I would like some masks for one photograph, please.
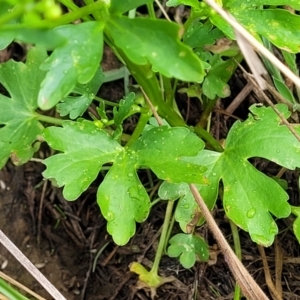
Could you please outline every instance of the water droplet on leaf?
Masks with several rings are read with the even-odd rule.
[[[256,209],[253,208],[251,209],[247,212],[247,217],[249,218],[253,218],[254,217],[256,213]]]

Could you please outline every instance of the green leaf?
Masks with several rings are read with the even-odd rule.
[[[114,107],[113,111],[114,117],[114,122],[116,127],[117,127],[113,135],[114,139],[119,139],[122,133],[123,129],[122,124],[125,119],[129,116],[132,109],[132,105],[134,104],[135,97],[135,93],[130,93],[123,99],[119,102],[119,108]]]
[[[183,37],[183,41],[192,48],[201,47],[214,44],[217,39],[219,39],[225,35],[217,28],[213,29],[213,25],[209,21],[204,24],[198,21],[193,23],[188,28]]]
[[[273,81],[275,86],[278,91],[284,98],[292,103],[296,103],[296,101],[292,93],[283,81],[284,80],[279,80],[273,76],[272,77]]]
[[[234,59],[223,60],[219,55],[214,55],[210,61],[211,67],[208,72],[207,76],[206,76],[202,86],[203,92],[209,99],[213,99],[217,96],[224,98],[230,96],[230,86],[226,83],[231,77],[235,68],[236,63]]]
[[[103,48],[103,25],[98,22],[87,22],[77,25],[67,25],[58,27],[53,30],[54,34],[62,35],[66,42],[56,48],[48,59],[42,64],[41,68],[46,71],[48,71],[46,77],[42,83],[38,98],[38,104],[41,109],[50,109],[71,92],[77,83],[86,84],[93,78],[98,68],[102,56]]]
[[[243,229],[249,232],[253,241],[263,245],[268,246],[273,242],[274,238],[278,231],[277,226],[271,215],[271,214],[278,218],[283,218],[288,216],[291,211],[289,204],[287,203],[288,195],[280,186],[277,182],[255,169],[248,160],[250,157],[260,157],[265,158],[289,169],[294,169],[300,166],[300,157],[299,142],[286,126],[281,124],[281,120],[271,108],[252,106],[250,109],[252,113],[245,122],[237,121],[231,129],[228,135],[224,152],[217,154],[208,150],[201,153],[202,158],[199,161],[200,165],[203,158],[212,156],[214,163],[207,169],[210,171],[205,174],[210,182],[210,186],[202,188],[211,188],[213,192],[217,187],[217,181],[222,180],[224,188],[223,204],[227,216]],[[285,105],[276,105],[277,109],[287,118],[291,115]],[[208,194],[205,200],[214,201],[215,193]],[[299,124],[293,127],[299,133],[300,131]]]
[[[69,114],[71,119],[75,119],[82,115],[87,109],[92,102],[99,89],[103,82],[104,75],[101,69],[98,69],[94,77],[89,83],[85,84],[78,84],[72,92],[81,95],[79,96],[69,96],[61,100],[61,103],[57,104],[57,110],[61,116],[65,116]]]
[[[190,6],[192,7],[199,8],[199,1],[197,0],[169,0],[166,2],[166,6],[170,7],[175,6],[182,5],[180,4]]]
[[[104,218],[108,221],[107,230],[113,237],[114,241],[119,245],[123,245],[127,243],[130,237],[132,237],[135,233],[135,222],[142,222],[147,218],[150,208],[150,200],[148,195],[141,183],[137,175],[133,161],[134,159],[134,153],[123,152],[116,156],[114,165],[110,170],[98,190],[97,196],[97,200]]]
[[[43,127],[38,121],[35,112],[37,108],[37,97],[40,84],[44,77],[45,73],[39,69],[40,65],[46,57],[46,51],[42,49],[33,48],[28,52],[26,64],[20,62],[16,62],[12,60],[0,65],[0,82],[6,89],[11,97],[0,95],[0,104],[1,108],[0,113],[0,169],[4,166],[10,156],[14,164],[19,165],[28,161],[37,149],[38,144],[34,145],[34,143],[42,133]]]
[[[128,11],[138,7],[145,4],[149,4],[153,2],[153,0],[137,0],[125,1],[115,0],[111,0],[110,12],[112,15],[115,14],[122,14]]]
[[[262,35],[269,39],[273,44],[282,49],[295,53],[299,52],[299,44],[300,34],[299,30],[295,30],[295,28],[300,28],[300,16],[289,12],[289,11],[281,9],[257,9],[261,5],[289,5],[299,10],[299,0],[287,1],[275,1],[271,0],[267,1],[259,0],[248,1],[238,0],[229,0],[223,2],[223,8],[230,12],[233,16],[247,28],[253,35],[259,39],[259,35]],[[235,38],[232,28],[217,14],[214,11],[210,16],[210,21],[232,39]]]
[[[180,262],[184,268],[189,268],[193,267],[195,263],[197,258],[201,261],[207,261],[209,257],[209,251],[207,243],[200,237],[196,235],[190,234],[185,234],[181,233],[172,237],[169,241],[170,245],[167,250],[170,257],[179,257]]]
[[[195,156],[203,149],[204,145],[203,141],[199,139],[196,135],[186,128],[169,128],[166,126],[162,126],[145,132],[143,134],[132,146],[132,150],[137,152],[139,154],[137,162],[140,166],[146,166],[152,169],[155,174],[161,179],[176,183],[184,182],[191,183],[198,183],[207,184],[207,180],[202,174],[207,169],[198,166],[187,161],[186,160],[188,156]]]
[[[98,189],[97,200],[104,217],[108,222],[107,227],[115,242],[121,245],[125,244],[135,232],[135,222],[141,222],[147,217],[150,207],[150,200],[135,171],[142,166],[148,166],[161,178],[181,182],[185,181],[199,183],[207,183],[206,178],[200,173],[206,170],[198,165],[188,161],[189,157],[198,154],[204,146],[203,142],[186,128],[170,128],[166,126],[151,129],[143,134],[132,146],[123,148],[111,137],[92,123],[87,121],[79,122],[64,121],[63,128],[50,127],[45,130],[44,137],[51,148],[63,152],[46,159],[44,162],[47,168],[43,173],[44,177],[55,180],[59,186],[65,186],[63,192],[65,199],[74,200],[85,190],[97,176],[103,164],[109,162],[114,163]],[[177,145],[173,150],[170,146]],[[165,167],[162,162],[167,162]]]
[[[131,61],[139,65],[145,65],[150,62],[152,64],[153,70],[159,72],[167,77],[173,77],[185,81],[202,82],[204,75],[204,70],[202,61],[198,58],[188,46],[180,42],[181,28],[175,23],[164,20],[140,18],[132,19],[124,17],[114,17],[109,20],[106,27],[106,30],[112,38],[117,47],[121,48]]]
[[[180,198],[175,211],[175,220],[179,223],[180,227],[183,232],[187,232],[187,227],[194,217],[195,213],[198,209],[198,205],[195,201],[193,196],[187,183],[174,184],[174,183],[163,182],[159,189],[158,193],[161,199],[168,200],[174,200]],[[214,207],[215,203],[218,193],[218,187],[220,178],[216,176],[217,174],[214,170],[215,163],[219,158],[219,153],[203,150],[198,156],[186,158],[184,159],[194,165],[198,165],[202,168],[206,168],[204,176],[209,179],[209,184],[205,185],[200,185],[196,184],[197,188],[201,194],[208,208],[211,209]],[[197,225],[199,225],[204,222],[202,217]]]
[[[57,154],[46,159],[43,163],[48,167],[43,173],[44,178],[55,179],[58,187],[65,186],[63,191],[64,197],[68,200],[76,200],[89,186],[96,178],[103,164],[109,162],[113,162],[118,152],[123,151],[123,148],[107,134],[92,123],[87,121],[79,122],[64,121],[63,128],[55,127],[47,127],[44,132],[44,137],[50,147],[63,153]]]

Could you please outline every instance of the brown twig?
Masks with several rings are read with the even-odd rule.
[[[243,293],[248,299],[253,300],[268,300],[267,296],[264,293],[249,273],[241,262],[236,256],[228,243],[222,233],[211,214],[199,192],[194,184],[190,184],[190,189],[194,197],[196,202],[199,206],[209,228],[215,237],[218,243],[226,261],[237,282],[241,288]]]
[[[273,299],[278,300],[282,300],[282,298],[276,289],[274,284],[271,278],[270,272],[264,249],[264,247],[259,245],[258,244],[258,249],[260,253],[262,259],[264,272],[265,276],[266,283],[268,287],[270,292],[273,296]]]

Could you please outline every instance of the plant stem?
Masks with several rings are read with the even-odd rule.
[[[236,224],[229,220],[230,225],[233,237],[234,247],[235,253],[238,259],[241,260],[242,258],[241,247],[240,240],[237,227]],[[240,300],[241,298],[241,289],[240,287],[236,282],[235,287],[234,296],[234,300]]]
[[[38,120],[43,122],[52,124],[62,126],[62,124],[64,120],[48,116],[44,115],[43,115],[36,113],[36,117]]]
[[[132,145],[139,137],[144,129],[148,121],[152,114],[153,113],[149,110],[147,113],[143,113],[141,114],[138,122],[135,128],[133,133],[132,134],[130,139],[126,145],[126,147],[128,147]]]
[[[34,29],[32,28],[43,29],[49,29],[63,25],[65,25],[71,23],[88,15],[92,13],[95,13],[95,11],[99,11],[106,8],[106,5],[102,2],[93,2],[92,4],[82,7],[74,11],[67,13],[63,15],[57,20],[53,21],[54,20],[47,20],[47,19],[37,22],[33,24],[26,24],[28,23],[18,24],[5,25],[0,29],[7,30],[11,30],[23,28]]]
[[[75,5],[73,1],[69,0],[59,0],[60,4],[61,3],[72,11],[80,10],[80,6],[79,8],[76,4]],[[81,18],[85,21],[91,21],[92,19],[92,18],[88,16],[84,16]]]
[[[220,144],[212,135],[202,128],[200,127],[194,127],[193,129],[196,134],[203,139],[208,142],[208,143],[215,151],[219,152],[223,152],[224,150],[222,146]]]
[[[174,204],[174,201],[168,201],[166,212],[162,229],[158,246],[152,268],[151,269],[150,273],[152,273],[157,274],[158,272],[159,265],[163,252],[166,241],[166,238],[168,230]]]
[[[150,19],[156,19],[155,11],[154,10],[153,3],[148,3],[147,6],[148,12]]]

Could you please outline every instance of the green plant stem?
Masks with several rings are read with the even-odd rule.
[[[36,113],[36,117],[39,121],[52,124],[62,126],[62,124],[64,120],[53,117],[48,116],[44,115],[43,115]]]
[[[100,10],[106,8],[106,5],[102,2],[93,2],[92,4],[82,7],[74,11],[67,13],[63,15],[57,20],[50,20],[46,19],[32,24],[22,23],[24,24],[11,24],[3,26],[1,29],[6,30],[11,30],[24,28],[33,29],[33,28],[40,29],[49,29],[63,25],[69,24],[90,14]]]
[[[147,6],[148,13],[150,18],[152,19],[156,19],[156,15],[154,10],[153,3],[148,3]]]
[[[175,213],[174,213],[171,220],[169,224],[168,230],[166,236],[164,247],[164,252],[167,253],[167,248],[168,242],[170,238],[172,231],[175,221]]]
[[[204,110],[201,115],[200,119],[196,126],[196,127],[200,127],[205,128],[207,124],[208,120],[209,117],[216,103],[219,98],[217,97],[214,98],[216,99],[206,99],[206,104]]]
[[[4,24],[9,22],[10,21],[15,19],[22,15],[22,14],[24,11],[24,6],[18,5],[17,5],[8,13],[3,14],[0,19],[0,26]]]
[[[79,8],[73,1],[69,0],[60,0],[58,1],[69,9],[73,11],[80,10],[80,6]],[[85,21],[91,21],[92,19],[92,18],[88,16],[84,16],[81,18]]]
[[[233,237],[233,238],[235,253],[239,260],[243,259],[242,258],[241,246],[238,231],[236,224],[229,220],[230,225]],[[240,286],[236,283],[235,285],[234,300],[240,300],[241,298],[241,290]]]
[[[173,208],[174,204],[174,201],[168,201],[166,212],[162,229],[158,246],[152,268],[151,269],[150,273],[152,273],[157,274],[158,272],[159,265],[163,252],[166,241],[166,238],[169,226]]]
[[[94,96],[93,100],[95,100],[100,103],[103,102],[107,105],[113,106],[116,107],[114,106],[118,107],[119,105],[120,104],[107,100],[106,100],[97,96]]]
[[[151,110],[147,110],[149,111],[147,113],[143,113],[141,114],[138,122],[135,128],[133,133],[132,134],[130,139],[126,145],[126,147],[128,147],[132,145],[139,137],[144,129],[148,121],[152,114]]]
[[[162,76],[163,80],[164,90],[165,100],[167,104],[169,104],[172,108],[173,104],[173,100],[174,100],[173,96],[174,96],[170,78],[168,78],[164,76]]]
[[[223,152],[224,150],[224,149],[216,139],[211,135],[207,131],[200,127],[194,127],[193,129],[196,134],[207,142],[215,151],[219,152]]]

